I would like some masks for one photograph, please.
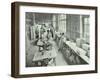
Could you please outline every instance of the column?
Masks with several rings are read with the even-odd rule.
[[[80,38],[84,37],[83,36],[82,33],[83,35],[83,29],[82,31],[83,27],[82,20],[82,15],[80,15]]]

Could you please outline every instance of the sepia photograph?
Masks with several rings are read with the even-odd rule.
[[[62,75],[66,75],[92,73],[97,73],[97,7],[93,6],[86,6],[70,5],[46,4],[38,3],[34,3],[14,2],[16,3],[12,3],[12,76],[17,77],[30,77],[47,76]]]
[[[47,66],[45,67],[52,66],[61,66],[76,65],[89,64],[90,54],[90,17],[89,15],[73,14],[60,14],[46,13],[42,13],[26,12],[25,15],[25,38],[26,62],[26,67],[42,67]]]

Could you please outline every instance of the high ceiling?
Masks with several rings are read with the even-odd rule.
[[[35,19],[35,23],[43,23],[52,21],[52,15],[54,14],[44,13],[37,13],[27,12],[26,17],[27,19],[31,19],[33,22]]]

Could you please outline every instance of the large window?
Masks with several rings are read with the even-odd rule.
[[[80,33],[81,35],[80,30],[80,15],[76,15],[68,14],[67,17],[67,23],[66,30],[67,38],[68,36],[69,40],[76,41],[77,38],[80,38]]]
[[[64,14],[58,16],[58,21],[59,31],[65,33],[66,33],[66,15]]]
[[[89,43],[89,32],[90,34],[89,27],[90,29],[89,25],[90,27],[89,20],[89,16],[87,15],[82,15],[68,14],[54,14],[53,16],[52,23],[53,21],[53,26],[57,32],[61,32],[62,34],[62,32],[66,34],[66,38],[68,38],[68,39],[73,41],[76,42],[77,38],[85,38],[83,39],[87,42],[85,43]]]
[[[85,16],[84,18],[83,16],[83,33],[84,31],[83,36],[84,38],[87,43],[89,43],[89,37],[90,39],[89,35],[90,31],[89,32],[90,28],[89,30],[90,26],[89,21],[89,16]]]

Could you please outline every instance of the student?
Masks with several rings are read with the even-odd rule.
[[[58,47],[59,47],[58,51],[61,51],[63,46],[63,41],[65,37],[64,38],[64,33],[61,33],[61,37],[60,38]]]
[[[48,39],[53,38],[52,34],[50,30],[51,29],[47,30],[47,37]]]

